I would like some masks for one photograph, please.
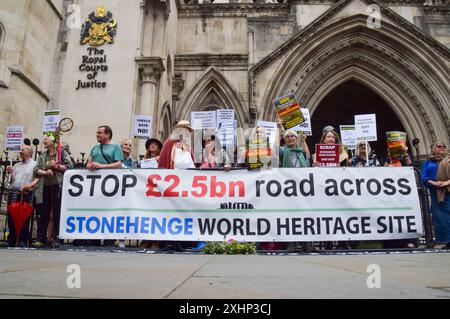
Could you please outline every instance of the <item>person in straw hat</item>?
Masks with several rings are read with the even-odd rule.
[[[176,124],[168,140],[165,141],[161,151],[158,166],[160,168],[172,169],[176,168],[180,169],[193,168],[195,167],[193,157],[191,146],[191,134],[193,130],[190,125],[189,121],[183,120]]]

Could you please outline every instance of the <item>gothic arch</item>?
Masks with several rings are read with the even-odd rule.
[[[234,109],[238,126],[243,127],[246,119],[245,112],[244,101],[232,86],[225,76],[213,67],[209,67],[193,86],[185,97],[181,100],[179,109],[179,119],[190,119],[190,112],[218,109]]]
[[[170,105],[167,102],[163,104],[161,115],[158,127],[158,136],[161,141],[163,141],[169,137],[172,127],[173,122]]]
[[[350,79],[359,81],[379,94],[391,107],[407,130],[410,137],[417,136],[424,142],[419,145],[419,152],[425,155],[428,151],[428,145],[436,138],[449,142],[450,128],[449,112],[450,99],[448,87],[450,80],[450,72],[445,62],[449,55],[439,55],[426,44],[410,33],[384,19],[381,29],[371,29],[366,26],[367,15],[355,15],[338,21],[315,31],[314,36],[306,36],[297,43],[279,70],[272,79],[263,99],[263,105],[271,105],[272,99],[292,91],[300,100],[302,105],[308,107],[312,114],[323,98],[340,84]],[[273,108],[267,107],[264,111],[263,118],[275,118]]]

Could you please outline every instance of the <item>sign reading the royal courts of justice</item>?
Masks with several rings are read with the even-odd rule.
[[[80,42],[81,45],[89,44],[91,46],[86,49],[86,54],[82,56],[82,62],[79,67],[79,71],[83,74],[86,73],[86,80],[78,80],[76,90],[87,88],[104,88],[107,86],[107,82],[101,80],[98,76],[107,71],[108,71],[107,59],[107,55],[104,49],[97,48],[106,42],[112,44],[116,33],[117,23],[113,18],[111,12],[106,10],[103,6],[97,8],[95,13],[91,12],[88,18],[82,26]]]

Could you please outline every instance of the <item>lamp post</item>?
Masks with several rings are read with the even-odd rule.
[[[417,138],[414,138],[412,142],[413,146],[414,147],[416,151],[415,162],[416,165],[414,166],[418,166],[419,164],[419,159],[418,146],[420,142],[419,138],[415,137]]]

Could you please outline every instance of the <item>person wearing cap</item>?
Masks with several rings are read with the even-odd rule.
[[[144,159],[148,159],[155,158],[158,162],[160,155],[163,145],[159,140],[155,138],[151,138],[146,141],[145,146],[146,151],[144,157]]]
[[[158,164],[159,168],[173,169],[175,168],[180,169],[195,168],[191,145],[191,134],[193,130],[190,125],[189,121],[182,120],[177,123],[172,132],[168,140],[165,141],[163,146],[161,152]]]
[[[302,134],[301,141],[301,145],[298,145],[298,135],[294,130],[289,130],[284,133],[283,137],[286,144],[280,148],[279,155],[279,167],[287,168],[291,168],[310,167],[308,147],[306,143],[306,136]]]

